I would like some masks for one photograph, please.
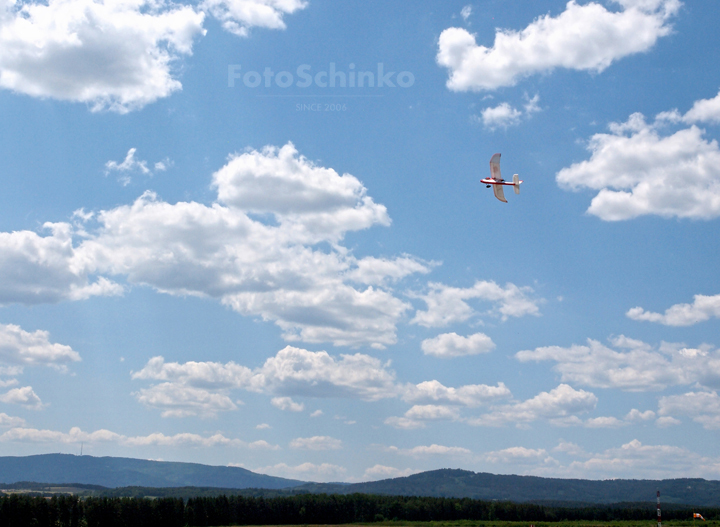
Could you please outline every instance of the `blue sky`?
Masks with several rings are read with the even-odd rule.
[[[363,481],[446,467],[492,472],[587,478],[719,477],[720,375],[717,225],[720,214],[720,39],[715,28],[720,4],[677,0],[422,2],[339,3],[320,0],[210,0],[197,4],[133,1],[0,2],[0,397],[0,451],[4,455],[68,452],[172,460],[239,466],[269,474],[316,481]],[[523,193],[501,204],[481,182],[496,151],[505,177],[520,173]]]

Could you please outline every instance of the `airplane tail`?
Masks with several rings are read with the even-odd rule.
[[[519,175],[514,173],[513,178],[513,187],[516,194],[520,194],[520,186]]]

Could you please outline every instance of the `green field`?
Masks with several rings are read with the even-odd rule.
[[[245,527],[528,527],[532,525],[536,527],[657,527],[657,522],[652,519],[645,521],[614,521],[610,522],[580,521],[538,522],[487,521],[418,522],[394,521],[332,525],[299,525],[291,526],[285,525],[279,526],[241,526]],[[701,521],[683,520],[671,520],[662,523],[663,527],[720,527],[720,521],[716,520]]]

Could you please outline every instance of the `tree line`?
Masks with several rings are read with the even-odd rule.
[[[567,507],[551,507],[534,504],[478,500],[466,498],[412,497],[359,494],[343,495],[309,494],[270,498],[238,496],[198,497],[185,500],[181,498],[138,498],[98,497],[80,498],[76,496],[59,495],[48,498],[14,494],[0,497],[0,527],[179,527],[245,525],[283,525],[336,524],[390,521],[446,521],[463,520],[486,521],[519,521],[528,522],[650,520],[656,518],[653,506],[592,505],[575,508]],[[692,519],[692,509],[675,508],[663,512],[663,520],[680,519]],[[702,509],[706,519],[720,518],[720,509]]]

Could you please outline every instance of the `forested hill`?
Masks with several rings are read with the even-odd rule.
[[[720,507],[720,482],[700,479],[638,480],[590,480],[545,478],[529,476],[497,475],[452,469],[433,470],[406,477],[354,484],[316,484],[258,474],[241,468],[202,465],[193,463],[165,462],[123,458],[48,454],[23,457],[0,457],[0,483],[11,484],[19,481],[44,483],[97,485],[116,489],[110,495],[187,496],[190,489],[173,489],[169,487],[195,487],[195,495],[234,494],[233,489],[252,489],[240,493],[255,496],[278,496],[304,493],[347,494],[356,493],[405,496],[451,497],[551,504],[589,503],[654,502],[657,490],[661,491],[662,503]],[[93,493],[99,495],[104,493],[98,489]],[[165,489],[156,492],[152,487]]]
[[[657,489],[661,491],[662,502],[696,505],[720,506],[720,482],[701,479],[638,480],[604,480],[560,479],[510,475],[495,475],[487,473],[476,473],[463,470],[443,469],[425,472],[406,477],[346,485],[324,484],[308,484],[294,488],[292,492],[305,491],[319,493],[363,493],[391,495],[449,497],[465,497],[489,500],[508,500],[516,502],[575,502],[598,503],[638,502],[655,501]]]
[[[96,485],[114,488],[132,486],[157,487],[206,486],[211,487],[280,489],[299,485],[304,482],[259,474],[237,467],[210,466],[193,463],[168,462],[112,457],[79,456],[66,454],[45,454],[22,457],[0,457],[0,483],[12,483],[20,481],[30,481],[44,483],[72,483]]]

